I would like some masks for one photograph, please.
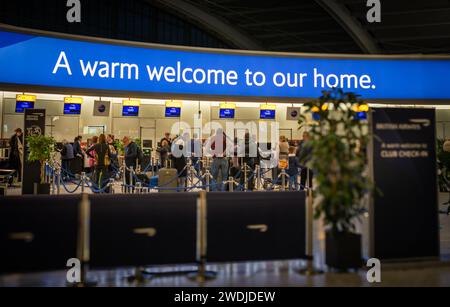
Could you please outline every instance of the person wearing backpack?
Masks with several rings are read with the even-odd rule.
[[[108,184],[109,178],[109,167],[111,163],[111,154],[109,146],[106,141],[106,138],[104,134],[101,134],[98,139],[97,143],[89,148],[86,152],[88,156],[94,159],[94,176],[95,184],[98,189],[102,189]],[[90,152],[95,152],[94,157]]]
[[[128,185],[133,185],[135,180],[133,179],[130,183],[130,173],[129,168],[133,167],[135,171],[137,167],[137,162],[139,153],[139,149],[136,143],[132,141],[129,137],[125,136],[123,139],[123,143],[125,147],[125,153],[124,158],[127,169],[125,172],[125,177],[127,186]]]

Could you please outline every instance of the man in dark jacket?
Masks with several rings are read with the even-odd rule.
[[[74,158],[74,154],[72,145],[66,140],[64,140],[63,143],[63,147],[61,151],[62,168],[64,172],[62,177],[66,180],[70,179],[71,171],[71,163]]]
[[[23,154],[24,142],[22,130],[19,128],[17,128],[14,135],[10,138],[10,151],[9,160],[10,168],[16,170],[17,181],[20,182],[22,181],[22,176]]]
[[[73,151],[74,159],[72,162],[72,167],[74,174],[77,174],[81,172],[84,166],[84,157],[81,145],[82,136],[77,136],[74,140],[74,142],[72,146],[73,147]]]
[[[130,138],[126,136],[126,137],[123,138],[123,143],[125,146],[125,153],[124,158],[127,169],[133,167],[134,170],[136,170],[137,166],[138,153],[138,149],[137,144],[133,142]],[[130,185],[134,184],[134,178],[130,183],[130,172],[131,171],[127,170],[125,171],[126,185]]]

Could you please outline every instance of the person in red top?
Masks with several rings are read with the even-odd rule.
[[[212,190],[223,190],[223,186],[222,182],[227,180],[228,178],[229,164],[227,156],[227,137],[223,130],[223,129],[218,128],[215,135],[211,138],[211,151],[213,158],[211,168],[211,172],[214,179],[217,183],[217,185],[212,187]]]

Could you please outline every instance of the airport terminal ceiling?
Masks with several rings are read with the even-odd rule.
[[[297,52],[343,53],[418,54],[448,54],[450,50],[450,25],[448,18],[450,11],[450,2],[445,0],[399,0],[382,2],[382,23],[368,23],[366,19],[366,1],[356,0],[291,0],[279,1],[275,7],[272,1],[250,0],[246,1],[230,0],[209,1],[205,0],[155,0],[109,1],[91,0],[83,3],[84,22],[80,25],[68,24],[64,19],[66,10],[65,1],[47,0],[43,1],[0,1],[0,23],[57,32],[136,41],[205,47]]]

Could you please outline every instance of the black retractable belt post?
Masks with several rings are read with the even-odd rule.
[[[77,250],[77,257],[80,262],[81,266],[80,282],[73,285],[76,287],[86,287],[95,286],[97,283],[94,281],[90,281],[87,279],[87,275],[90,258],[90,217],[91,209],[90,202],[88,194],[82,193],[82,198],[79,205],[79,220],[78,227]],[[84,181],[82,181],[82,182],[84,186]]]
[[[197,203],[197,253],[198,271],[193,273],[188,274],[188,278],[197,282],[201,285],[205,282],[216,278],[217,274],[216,272],[208,271],[206,270],[207,250],[207,195],[206,191],[201,191],[198,198]]]
[[[313,250],[313,242],[314,238],[313,234],[314,232],[313,227],[314,213],[313,196],[313,192],[312,187],[309,186],[310,179],[309,176],[309,169],[307,169],[306,191],[307,191],[306,216],[306,248],[307,264],[305,268],[299,270],[298,273],[309,276],[323,274],[323,271],[319,270],[314,267],[313,256],[314,251]]]
[[[61,185],[61,168],[59,165],[56,170],[57,189],[57,193],[55,194],[60,195]]]

